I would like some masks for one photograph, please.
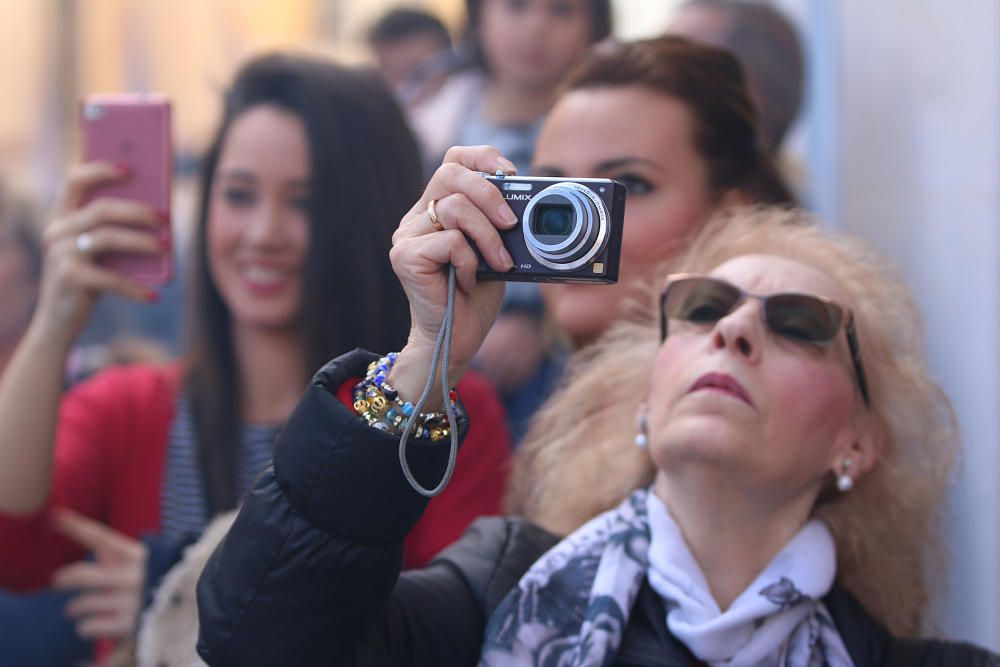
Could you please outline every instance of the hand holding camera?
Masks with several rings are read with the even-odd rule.
[[[596,282],[605,283],[617,281],[625,192],[621,184],[605,179],[516,178],[514,166],[490,146],[452,147],[428,184],[423,197],[407,212],[394,235],[390,261],[410,300],[411,334],[392,372],[393,385],[406,398],[416,397],[426,381],[435,342],[447,305],[447,267],[450,263],[455,269],[459,290],[455,297],[453,336],[449,369],[451,383],[456,384],[495,321],[502,300],[504,280]],[[437,409],[437,401],[426,409]]]
[[[452,384],[457,383],[498,314],[504,291],[502,283],[476,281],[480,257],[498,274],[507,271],[514,265],[496,230],[513,227],[518,221],[499,191],[477,172],[514,171],[514,167],[492,146],[471,147],[452,147],[430,180],[424,194],[404,217],[394,235],[390,259],[410,303],[411,328],[408,340],[392,372],[393,385],[407,400],[415,400],[426,382],[436,338],[445,313],[448,290],[448,264],[454,267],[458,288],[455,295],[453,336],[449,370]],[[426,410],[438,410],[440,398],[434,395]],[[470,244],[471,239],[480,254]]]

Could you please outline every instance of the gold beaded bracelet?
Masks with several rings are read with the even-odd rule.
[[[355,386],[353,394],[354,400],[353,406],[356,413],[372,427],[396,435],[401,434],[407,422],[414,411],[414,405],[410,402],[400,400],[397,391],[390,386],[386,379],[398,356],[397,352],[389,355],[373,362],[368,367],[364,379]],[[450,437],[450,431],[447,416],[443,411],[430,413],[419,413],[414,421],[412,436],[437,441]],[[450,390],[450,400],[457,413],[461,413],[456,391]]]

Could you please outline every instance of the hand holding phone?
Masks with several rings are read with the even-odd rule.
[[[163,252],[155,255],[109,251],[98,254],[96,260],[98,264],[112,269],[122,275],[147,285],[162,285],[172,278],[172,267],[170,211],[172,162],[170,106],[166,96],[139,94],[106,94],[89,96],[81,106],[83,161],[105,161],[117,164],[126,175],[118,182],[99,185],[89,191],[83,203],[100,198],[111,198],[139,202],[151,208],[164,223],[153,232]]]

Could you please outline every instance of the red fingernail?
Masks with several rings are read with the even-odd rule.
[[[170,237],[165,237],[160,239],[159,238],[159,243],[160,247],[166,251],[170,250],[172,245],[172,241]]]
[[[116,170],[118,171],[119,175],[123,176],[128,175],[131,171],[131,167],[126,163],[117,162],[119,163],[115,163]]]
[[[171,218],[169,211],[164,211],[160,210],[162,211],[157,211],[156,215],[159,221],[166,223],[169,223]]]
[[[145,293],[145,298],[147,302],[154,303],[158,302],[159,298],[159,293],[153,290],[150,290]]]

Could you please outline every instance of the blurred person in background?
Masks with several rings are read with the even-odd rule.
[[[42,252],[39,226],[29,206],[7,192],[0,183],[0,377],[28,326],[37,301],[40,281]]]
[[[436,93],[410,109],[410,120],[423,145],[428,171],[436,166],[447,148],[453,145],[489,144],[498,148],[523,173],[528,173],[537,138],[546,114],[554,102],[558,84],[589,47],[610,36],[612,25],[610,0],[467,0],[467,31],[462,50],[468,64],[452,74]],[[516,444],[526,417],[522,405],[535,406],[536,387],[547,385],[549,373],[544,365],[548,336],[543,326],[544,306],[537,286],[528,282],[508,285],[504,309],[476,362],[478,370],[493,382],[502,395],[509,415],[512,438]]]
[[[738,0],[689,0],[680,6],[667,28],[667,32],[732,51],[740,61],[746,72],[753,98],[759,110],[762,136],[771,151],[778,154],[789,129],[798,117],[803,98],[805,71],[803,48],[796,27],[779,10],[767,2]]]
[[[628,190],[623,233],[620,280],[616,285],[543,284],[541,289],[551,320],[561,337],[554,340],[531,384],[506,398],[514,433],[523,434],[532,415],[559,381],[566,351],[586,346],[623,315],[661,263],[671,258],[713,214],[735,204],[763,203],[788,204],[793,200],[759,134],[756,111],[741,66],[729,52],[674,36],[632,43],[607,45],[593,51],[571,72],[543,126],[536,149],[532,171],[539,176],[607,177],[622,182]]]
[[[42,268],[43,251],[40,225],[31,206],[0,188],[0,377],[27,329],[38,298]],[[70,593],[46,590],[26,595],[11,592],[0,586],[0,626],[5,630],[0,635],[0,654],[6,664],[72,664],[85,660],[93,651],[91,643],[76,636],[72,620],[63,613],[63,608],[71,597]],[[105,354],[99,359],[81,360],[77,350],[72,354],[65,370],[65,384],[72,384],[75,378],[79,378],[84,364],[91,373],[109,365],[162,355],[162,349],[153,342],[137,338],[117,340],[100,348]]]
[[[350,69],[311,59],[273,54],[250,61],[239,72],[225,96],[222,121],[204,160],[190,281],[190,333],[184,361],[168,366],[140,365],[103,372],[61,397],[61,370],[75,338],[102,291],[148,302],[155,293],[95,264],[93,256],[111,250],[153,254],[162,251],[144,230],[157,223],[154,213],[140,204],[102,198],[80,206],[89,188],[128,177],[111,164],[83,163],[71,172],[63,199],[46,231],[46,255],[39,306],[0,386],[0,585],[22,592],[49,586],[81,592],[65,607],[82,637],[119,640],[132,636],[140,609],[159,577],[177,560],[181,547],[199,535],[211,517],[235,507],[271,458],[273,442],[306,385],[310,370],[369,339],[389,348],[401,346],[409,328],[408,304],[385,259],[397,220],[420,192],[422,179],[417,146],[392,95],[374,72]],[[476,516],[499,511],[509,447],[499,401],[485,382],[472,377],[458,388],[482,421],[457,460],[467,480],[440,496],[402,554],[407,566],[421,565],[460,534]],[[78,560],[90,550],[94,561]]]
[[[455,65],[455,53],[452,48],[451,37],[445,25],[434,15],[422,10],[410,8],[395,8],[380,17],[370,29],[368,35],[368,42],[375,56],[380,72],[405,108],[417,103],[422,97],[432,93],[443,83],[448,73]]]
[[[39,222],[30,206],[0,187],[0,377],[27,329],[37,302],[41,277],[43,252]],[[27,596],[12,593],[0,586],[0,663],[14,665],[53,664],[74,664],[84,660],[93,652],[90,644],[75,637],[72,621],[61,612],[69,598],[69,594],[46,591]]]
[[[523,174],[530,165],[534,144],[544,117],[554,100],[555,89],[566,73],[588,48],[611,34],[610,0],[466,0],[467,20],[466,37],[460,49],[464,60],[435,94],[408,108],[410,120],[423,149],[428,172],[436,167],[449,146],[487,144],[497,146]]]

